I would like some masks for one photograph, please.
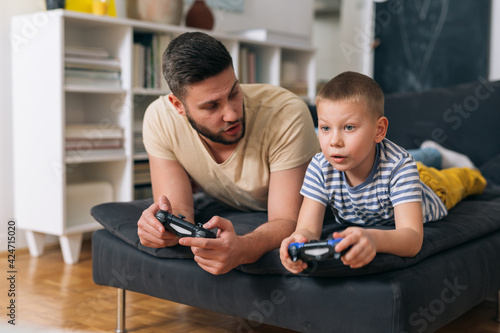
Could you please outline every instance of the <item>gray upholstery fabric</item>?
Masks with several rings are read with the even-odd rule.
[[[411,266],[432,255],[467,241],[483,236],[496,230],[500,229],[500,199],[489,201],[466,200],[460,203],[442,220],[425,224],[424,230],[425,234],[422,249],[418,255],[412,258],[403,258],[388,254],[378,254],[370,264],[360,269],[352,269],[342,264],[340,260],[333,259],[325,261],[311,263],[311,270],[304,274],[316,276],[347,276],[371,274]],[[129,203],[108,203],[96,206],[92,210],[92,216],[109,231],[120,239],[144,252],[157,257],[183,259],[193,258],[189,247],[179,246],[155,249],[143,246],[140,242],[137,232],[137,222],[143,210],[151,204],[151,200],[142,200]],[[278,248],[268,253],[255,263],[243,265],[237,268],[243,272],[257,274],[285,274],[286,271],[280,262]],[[230,211],[219,211],[220,215],[226,217],[232,221],[238,234],[242,235],[251,231],[268,220],[265,213],[245,213]],[[327,224],[323,233],[326,239],[333,231],[342,228],[334,224]]]

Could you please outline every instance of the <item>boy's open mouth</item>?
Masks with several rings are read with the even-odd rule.
[[[345,156],[339,155],[332,155],[332,158],[335,163],[340,163],[344,161],[345,160]]]

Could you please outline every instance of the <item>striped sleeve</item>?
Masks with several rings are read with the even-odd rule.
[[[436,221],[442,218],[447,215],[448,211],[447,211],[446,207],[439,197],[426,185],[422,183],[423,191],[424,222]]]
[[[326,188],[325,180],[325,176],[321,167],[320,156],[321,158],[321,152],[312,158],[308,167],[300,193],[303,196],[318,202],[326,206],[328,205],[329,197]]]
[[[403,203],[414,202],[422,202],[422,191],[423,191],[418,170],[415,163],[412,158],[408,156],[402,159],[398,165],[394,168],[390,182],[390,199],[393,205],[396,206]]]

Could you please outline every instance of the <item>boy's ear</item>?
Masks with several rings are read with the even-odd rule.
[[[380,143],[385,137],[387,133],[388,125],[388,120],[385,116],[381,116],[377,121],[376,127],[377,125],[375,140],[376,143]]]
[[[169,101],[170,101],[176,110],[179,114],[184,116],[186,114],[185,109],[183,104],[176,96],[171,93],[168,96]]]

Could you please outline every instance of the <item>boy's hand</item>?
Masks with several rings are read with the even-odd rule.
[[[334,238],[344,238],[341,242],[337,244],[335,249],[338,253],[345,250],[350,246],[352,246],[345,255],[344,254],[341,258],[344,264],[353,268],[359,268],[365,266],[373,260],[376,254],[376,244],[373,238],[372,238],[368,229],[357,227],[350,227],[341,232],[332,233]]]
[[[293,262],[288,253],[288,248],[291,243],[298,242],[306,242],[309,240],[302,235],[298,234],[292,234],[291,236],[283,240],[281,244],[280,251],[280,258],[283,265],[287,270],[295,274],[301,273],[306,267],[307,269],[307,264],[300,260]]]

